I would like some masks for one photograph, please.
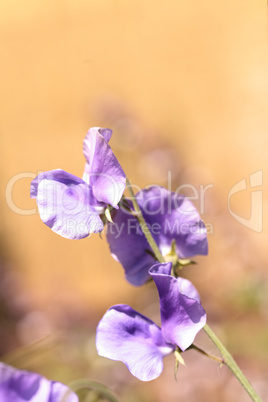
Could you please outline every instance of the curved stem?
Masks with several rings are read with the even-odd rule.
[[[111,402],[118,402],[117,398],[114,396],[106,386],[98,382],[85,379],[86,380],[80,379],[82,380],[77,380],[69,384],[70,390],[71,389],[75,392],[77,392],[84,389],[88,389],[90,393],[90,391],[95,391],[100,395],[104,397],[107,400]],[[63,401],[67,401],[68,395],[70,394],[68,394],[64,397]]]
[[[226,364],[232,372],[254,402],[261,402],[260,398],[235,361],[231,355],[218,338],[211,328],[206,324],[203,329],[215,345],[222,355],[224,364]],[[137,214],[137,218],[140,224],[142,230],[156,258],[160,262],[166,262],[160,251],[145,221],[140,208],[135,197],[133,190],[130,183],[127,178],[127,183],[128,189],[130,193],[133,204],[134,209]]]

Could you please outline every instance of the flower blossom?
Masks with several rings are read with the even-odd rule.
[[[101,216],[109,204],[116,209],[123,194],[125,187],[126,178],[125,174],[108,143],[112,134],[112,130],[95,127],[89,130],[84,140],[83,147],[83,152],[86,159],[86,163],[82,179],[60,169],[53,170],[41,173],[31,182],[31,197],[36,199],[41,219],[44,223],[56,233],[64,237],[71,239],[81,239],[86,237],[90,234],[102,231],[104,226]]]
[[[78,402],[78,398],[76,394],[71,391],[68,387],[58,382],[49,380],[36,373],[16,369],[4,363],[0,362],[0,400],[3,402],[57,402]]]
[[[163,357],[173,352],[178,346],[183,352],[192,344],[196,335],[206,323],[206,314],[200,302],[198,292],[189,280],[170,276],[172,265],[171,262],[153,265],[149,272],[157,287],[160,301],[161,323],[161,329],[152,321],[127,305],[115,305],[108,310],[98,324],[96,339],[96,347],[99,355],[105,357],[125,363],[132,375],[143,381],[149,381],[158,377],[163,369]]]
[[[190,258],[196,255],[206,255],[208,251],[207,237],[206,228],[197,211],[193,204],[184,196],[170,191],[160,186],[152,186],[137,193],[136,198],[144,218],[153,237],[162,254],[165,255],[170,251],[173,240],[175,240],[176,246],[176,252],[179,258]],[[119,208],[113,215],[113,223],[108,223],[107,230],[107,238],[110,248],[113,257],[122,264],[125,271],[126,279],[132,284],[138,286],[142,285],[150,278],[148,271],[151,266],[156,262],[149,245],[145,237],[135,216],[125,209]],[[132,202],[128,201],[129,208],[133,210]]]

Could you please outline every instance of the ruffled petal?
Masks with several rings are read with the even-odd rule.
[[[180,277],[178,277],[177,280],[180,292],[186,296],[193,299],[198,300],[196,301],[200,302],[200,298],[199,294],[197,290],[191,282],[187,279]]]
[[[104,205],[96,200],[92,193],[92,188],[81,179],[62,170],[53,170],[51,171],[42,173],[33,180],[31,186],[31,196],[36,199],[40,216],[43,222],[56,233],[64,237],[71,239],[81,239],[88,236],[91,233],[96,233],[103,230],[103,223],[99,215],[104,211]]]
[[[184,196],[170,191],[160,186],[152,186],[137,193],[137,199],[146,221],[150,227],[158,228],[158,235],[156,238],[158,245],[163,255],[169,252],[171,248],[172,241],[175,240],[176,244],[176,251],[180,258],[188,258],[197,255],[206,255],[208,251],[207,237],[206,228],[197,211],[193,204]]]
[[[78,402],[78,398],[77,395],[70,391],[68,387],[58,382],[50,381],[36,373],[16,369],[4,363],[0,363],[0,401],[25,402],[25,401],[32,402],[58,402],[64,399],[67,402]]]
[[[46,179],[47,180],[55,180],[67,185],[70,183],[70,179],[74,184],[79,184],[83,183],[83,180],[63,170],[59,169],[55,169],[53,170],[40,173],[31,183],[30,192],[31,199],[32,198],[36,198],[37,196],[38,191],[38,187],[42,180]]]
[[[127,305],[117,305],[110,308],[105,314],[97,327],[96,346],[99,355],[108,358],[125,363],[132,375],[143,381],[149,381],[158,377],[161,373],[163,369],[163,363],[162,358],[173,351],[174,347],[166,343],[162,336],[161,329],[149,319],[137,312]]]
[[[196,335],[204,326],[206,322],[206,313],[199,301],[199,297],[198,293],[192,284],[189,284],[189,281],[182,278],[176,279],[170,275],[172,264],[170,263],[166,263],[164,264],[155,264],[149,271],[158,289],[160,302],[161,319],[163,336],[166,342],[178,345],[183,351],[189,347],[193,342]],[[189,296],[194,296],[193,298]]]
[[[183,196],[171,192],[159,186],[153,186],[149,188],[141,191],[136,195],[138,203],[151,233],[155,241],[159,247],[163,255],[167,254],[171,250],[172,241],[176,240],[176,250],[180,258],[188,258],[200,254],[207,254],[208,247],[207,243],[206,228],[195,208],[189,200]],[[119,261],[124,267],[126,278],[131,284],[138,286],[143,284],[150,278],[148,271],[155,261],[152,255],[152,251],[142,231],[136,218],[120,208],[113,216],[114,224],[109,223],[107,227],[107,238],[113,257]],[[129,205],[132,209],[132,204],[129,200]]]
[[[123,194],[126,183],[126,177],[124,172],[113,152],[111,148],[108,144],[108,141],[111,137],[113,130],[97,128],[91,128],[88,132],[84,140],[83,151],[87,162],[85,168],[83,178],[92,188],[93,194],[98,201],[111,205],[116,208]]]

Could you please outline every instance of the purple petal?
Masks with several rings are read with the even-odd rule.
[[[126,178],[125,174],[107,141],[111,138],[112,131],[108,129],[95,128],[91,128],[88,132],[85,138],[83,147],[84,155],[87,161],[84,172],[83,178],[92,188],[93,194],[98,201],[111,205],[116,208],[123,194],[126,183]]]
[[[149,381],[158,377],[161,373],[163,369],[163,363],[162,358],[173,351],[174,347],[166,343],[163,338],[160,328],[150,320],[137,312],[127,305],[117,305],[110,308],[105,314],[97,327],[96,346],[99,355],[125,363],[132,375],[143,381]]]
[[[99,132],[104,138],[107,143],[110,141],[112,134],[112,130],[107,128],[97,128]]]
[[[0,362],[0,401],[21,402],[27,401],[38,402],[58,402],[64,399],[67,402],[78,402],[78,398],[77,395],[70,391],[68,387],[58,382],[50,381],[36,373],[19,370]]]
[[[180,258],[187,258],[192,257],[198,254],[207,254],[207,243],[206,228],[195,208],[189,200],[183,196],[169,191],[159,186],[154,186],[141,191],[137,195],[137,200],[150,231],[161,251],[163,255],[167,254],[171,248],[172,241],[176,240],[176,250]],[[144,284],[149,278],[148,271],[155,261],[151,254],[151,249],[135,217],[134,217],[121,208],[114,214],[113,218],[114,224],[108,224],[107,229],[107,239],[109,243],[112,255],[122,264],[125,270],[127,280],[134,285],[138,286]],[[132,206],[131,201],[128,205]]]
[[[186,296],[192,299],[194,299],[200,302],[200,298],[199,294],[197,290],[191,282],[187,279],[180,277],[178,277],[177,280],[180,292]]]
[[[183,351],[189,347],[193,342],[196,335],[204,326],[206,322],[206,313],[199,301],[199,296],[196,290],[192,284],[189,284],[189,281],[182,278],[176,279],[170,275],[172,264],[170,263],[166,263],[164,264],[155,264],[149,271],[158,289],[160,302],[161,319],[162,327],[162,333],[165,340],[170,343],[178,345]],[[193,298],[189,296],[194,296]]]
[[[170,251],[172,240],[176,240],[176,252],[180,258],[188,258],[197,255],[206,255],[208,251],[206,228],[197,211],[193,204],[184,196],[170,191],[160,186],[152,186],[137,193],[137,199],[143,213],[144,217],[149,227],[159,227],[159,235],[155,237],[163,256]]]
[[[107,240],[109,244],[112,256],[124,266],[126,279],[132,284],[136,286],[143,285],[149,278],[148,270],[156,261],[151,253],[151,249],[134,216],[129,214],[120,208],[120,209],[114,212],[113,217],[114,223],[107,223]]]
[[[37,196],[38,191],[38,187],[42,180],[46,179],[47,180],[55,180],[67,185],[70,183],[70,180],[74,183],[80,184],[85,182],[82,179],[75,176],[63,170],[59,169],[55,169],[53,170],[40,173],[31,183],[30,192],[31,199],[32,198],[36,198]]]
[[[59,382],[54,381],[52,382],[51,383],[51,390],[49,402],[79,402],[79,400],[77,396],[74,392],[70,391],[70,389]]]
[[[36,199],[40,216],[43,222],[56,233],[64,237],[71,239],[81,239],[88,236],[91,233],[96,233],[103,230],[103,224],[99,214],[103,212],[105,206],[97,201],[93,196],[91,187],[81,179],[62,170],[53,170],[51,171],[42,173],[33,180],[31,186],[31,196]]]

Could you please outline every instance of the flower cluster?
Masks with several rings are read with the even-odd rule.
[[[170,252],[172,242],[175,241],[176,247],[176,254],[181,258],[189,258],[199,255],[206,255],[208,250],[207,241],[206,228],[193,204],[185,196],[169,191],[161,186],[152,186],[137,193],[136,198],[147,225],[162,254],[165,255]],[[155,258],[137,220],[127,209],[120,208],[113,215],[113,223],[108,223],[107,234],[107,238],[113,257],[121,263],[125,269],[126,279],[132,284],[138,286],[143,285],[149,278],[149,269],[155,262]],[[128,200],[128,205],[131,211],[133,210],[132,202]]]
[[[152,279],[156,285],[159,295],[161,318],[161,328],[149,319],[126,305],[122,304],[111,307],[102,318],[97,328],[96,345],[99,355],[124,362],[132,374],[141,380],[148,381],[159,376],[163,368],[163,357],[176,350],[184,351],[192,345],[196,335],[206,323],[206,314],[203,308],[197,291],[190,281],[177,276],[176,267],[182,259],[188,259],[198,255],[206,255],[208,251],[206,228],[193,204],[186,197],[154,185],[141,191],[135,196],[146,227],[141,227],[131,199],[123,197],[126,184],[126,176],[108,143],[113,133],[110,129],[90,128],[84,141],[84,153],[86,164],[82,180],[62,170],[53,170],[39,174],[31,183],[31,196],[36,199],[42,221],[57,234],[70,239],[82,239],[92,233],[101,232],[107,222],[107,239],[113,257],[123,265],[126,278],[132,285],[139,286]],[[173,262],[158,262],[145,235],[148,229],[163,258],[173,253]]]

